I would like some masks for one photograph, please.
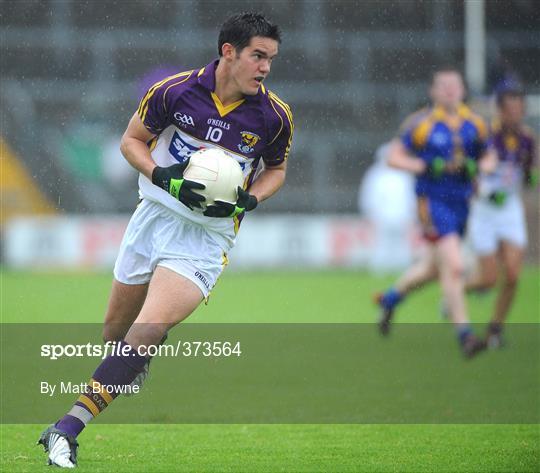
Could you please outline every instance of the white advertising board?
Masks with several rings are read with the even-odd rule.
[[[355,216],[282,215],[278,216],[249,216],[242,224],[236,246],[230,253],[231,268],[244,269],[275,268],[313,268],[338,267],[384,269],[398,269],[409,263],[412,256],[421,246],[417,231],[413,228],[395,229],[378,229],[372,224]],[[21,269],[108,269],[112,268],[129,216],[90,217],[67,216],[20,218],[11,220],[4,229],[3,262],[9,267]]]

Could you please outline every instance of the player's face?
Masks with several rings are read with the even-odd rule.
[[[430,92],[431,98],[433,102],[446,108],[455,108],[463,101],[465,93],[465,89],[462,77],[459,73],[450,71],[436,73]]]
[[[503,123],[509,126],[516,126],[520,124],[523,120],[525,115],[525,105],[524,101],[522,97],[511,97],[505,97],[500,110],[501,115],[501,119]]]
[[[252,38],[249,44],[240,53],[235,55],[231,65],[231,73],[240,93],[244,95],[256,95],[263,80],[267,77],[270,72],[272,61],[276,56],[278,52],[278,42],[270,38],[256,36]]]

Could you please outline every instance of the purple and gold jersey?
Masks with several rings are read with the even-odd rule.
[[[480,178],[480,195],[487,196],[496,191],[501,191],[508,194],[519,193],[526,176],[530,173],[535,162],[536,144],[534,133],[527,126],[522,126],[517,129],[509,129],[501,126],[500,123],[495,123],[492,129],[492,143],[498,158],[498,164],[494,173],[488,175],[483,173]]]
[[[442,107],[435,106],[423,109],[410,116],[403,124],[400,135],[401,141],[409,152],[425,161],[428,167],[435,158],[439,157],[450,163],[456,168],[461,167],[466,158],[479,159],[486,150],[488,137],[487,127],[483,119],[474,113],[464,104],[459,106],[457,116],[450,117]],[[416,186],[417,195],[424,196],[445,201],[467,200],[473,192],[473,184],[460,173],[448,173],[439,178],[435,178],[426,173],[417,177]]]
[[[150,88],[140,103],[137,112],[147,129],[156,136],[148,143],[153,159],[159,166],[166,167],[184,161],[195,152],[202,148],[219,147],[239,162],[244,174],[244,188],[248,189],[253,181],[258,168],[263,165],[269,167],[278,165],[288,158],[294,130],[292,114],[288,105],[261,84],[257,96],[248,96],[225,107],[215,93],[215,72],[218,60],[205,67],[171,76],[157,83]],[[210,218],[197,211],[192,211],[159,187],[155,186],[142,173],[139,178],[140,197],[160,203],[188,220],[204,226],[227,250],[234,242],[238,223],[238,219]]]

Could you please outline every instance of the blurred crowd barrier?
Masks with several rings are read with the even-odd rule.
[[[237,245],[230,253],[231,268],[242,269],[301,269],[334,267],[339,268],[366,268],[386,270],[396,270],[408,264],[413,256],[422,250],[423,244],[417,228],[413,225],[400,229],[399,239],[394,240],[394,251],[389,252],[372,222],[353,215],[335,215],[317,216],[301,214],[292,216],[250,216],[243,221]],[[125,228],[128,222],[128,216],[47,216],[43,217],[23,217],[11,220],[5,231],[3,260],[10,268],[35,270],[68,269],[109,270],[114,264]],[[405,231],[405,239],[401,238],[401,231]]]

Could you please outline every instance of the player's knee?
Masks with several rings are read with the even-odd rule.
[[[447,271],[449,276],[452,280],[460,280],[464,278],[465,272],[464,265],[460,262],[453,262],[448,265]]]

